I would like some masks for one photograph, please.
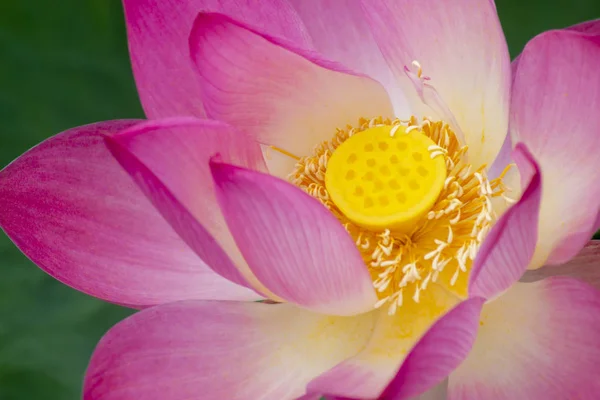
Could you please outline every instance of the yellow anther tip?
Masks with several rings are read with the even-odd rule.
[[[431,158],[429,148],[436,143],[416,129],[408,133],[404,127],[396,128],[394,135],[390,135],[393,126],[377,126],[359,133],[349,138],[336,149],[328,161],[325,179],[325,184],[332,200],[347,217],[357,224],[369,229],[391,229],[410,232],[416,222],[420,219],[431,209],[443,187],[446,176],[446,165],[442,155]]]

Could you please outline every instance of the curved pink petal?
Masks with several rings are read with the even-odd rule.
[[[145,306],[185,299],[229,299],[248,300],[257,298],[256,293],[230,282],[211,271],[178,236],[163,219],[113,158],[105,146],[103,138],[136,125],[141,121],[110,121],[74,128],[45,141],[20,157],[0,172],[0,226],[22,251],[34,262],[47,272],[64,283],[86,293],[112,302],[135,306]]]
[[[367,340],[374,322],[372,313],[354,317],[335,317],[315,314],[288,304],[239,303],[235,302],[193,302],[189,301],[159,306],[138,313],[113,327],[98,344],[87,371],[84,386],[84,400],[168,400],[173,399],[234,400],[262,399],[267,400],[293,399],[304,395],[307,382],[343,359],[355,354]]]
[[[160,118],[174,116],[204,116],[204,111],[200,94],[201,82],[189,58],[188,36],[195,18],[199,11],[223,12],[252,25],[264,27],[270,34],[283,36],[301,45],[308,45],[309,39],[297,14],[285,0],[272,0],[258,3],[248,0],[123,0],[126,18],[129,48],[133,70],[141,101],[147,116],[151,118]]]
[[[190,39],[191,54],[203,82],[203,101],[209,117],[227,122],[264,144],[276,146],[299,157],[311,154],[315,146],[326,140],[331,140],[338,128],[357,124],[360,117],[372,118],[376,116],[393,117],[393,110],[385,90],[380,84],[366,77],[345,73],[343,67],[322,59],[315,53],[300,50],[294,44],[259,33],[223,15],[215,14],[200,14],[196,20]],[[290,157],[287,166],[282,166],[286,173],[290,173],[296,160]]]
[[[317,200],[296,187],[278,178],[226,164],[213,163],[212,168],[218,200],[228,225],[238,246],[256,277],[272,292],[283,299],[319,312],[337,315],[351,315],[371,310],[377,299],[371,278],[354,242],[339,221]]]
[[[507,132],[510,82],[510,60],[506,43],[493,2],[474,0],[456,0],[452,1],[436,0],[381,0],[375,1],[363,0],[363,7],[375,38],[389,65],[412,105],[414,113],[419,117],[432,115],[449,123],[456,121],[469,146],[469,159],[474,165],[491,164],[502,145]],[[426,83],[433,86],[449,110],[445,110],[434,102],[427,106],[423,104],[405,70],[415,59],[423,67],[423,75],[432,78]]]
[[[259,145],[249,141],[224,123],[187,117],[152,121],[140,124],[107,139],[108,145],[115,157],[176,231],[207,265],[224,277],[240,285],[258,288],[262,288],[250,271],[238,250],[222,216],[214,193],[209,164],[210,158],[217,154],[224,160],[255,169],[266,170]]]
[[[485,300],[481,298],[470,298],[456,306],[433,325],[414,347],[403,363],[398,373],[384,392],[383,397],[392,400],[402,400],[426,391],[445,379],[468,355],[475,341],[479,324],[479,316]]]
[[[456,306],[458,299],[443,288],[433,285],[422,292],[419,304],[407,299],[391,317],[386,309],[378,310],[379,315],[370,340],[361,352],[336,366],[309,383],[308,390],[312,393],[324,393],[335,398],[369,399],[380,398],[389,398],[382,394],[392,382],[400,382],[403,378],[394,379],[400,368],[404,368],[404,363],[409,362],[408,370],[401,369],[402,374],[413,372],[416,365],[410,355],[413,348],[420,348],[419,341],[426,337],[429,329],[444,318],[444,314]],[[427,384],[417,390],[410,389],[411,396],[443,380],[444,376],[432,374],[433,380],[424,379],[420,381]],[[425,352],[422,357],[428,357]]]
[[[600,290],[600,241],[594,240],[588,243],[576,256],[566,263],[552,268],[543,268],[527,271],[525,275],[521,278],[520,282],[533,282],[553,276],[565,276],[579,279]]]
[[[539,267],[545,264],[560,264],[575,256],[593,234],[600,210],[600,187],[597,183],[600,179],[600,160],[597,156],[597,150],[600,146],[600,114],[596,111],[600,105],[600,75],[597,68],[600,62],[600,37],[568,30],[546,32],[531,40],[520,57],[512,95],[511,122],[511,133],[514,141],[523,141],[539,163],[544,179],[544,185],[540,213],[539,244],[532,267]]]
[[[518,144],[513,154],[513,158],[517,163],[522,179],[526,180],[523,184],[524,190],[520,200],[514,205],[497,221],[484,241],[474,262],[469,283],[469,295],[490,299],[507,289],[523,275],[527,268],[535,251],[538,235],[538,226],[540,203],[542,188],[540,171],[531,156],[522,144]]]
[[[347,66],[353,70],[366,74],[384,85],[394,106],[396,116],[405,118],[411,115],[406,98],[401,90],[376,43],[359,1],[353,0],[289,0],[298,13],[311,37],[316,51],[322,54],[327,58]]]
[[[567,30],[571,30],[582,33],[592,36],[600,36],[600,19],[595,19],[597,20],[592,20],[577,24],[566,28]]]
[[[564,29],[583,33],[590,36],[600,36],[600,19],[580,23],[566,28]],[[516,76],[520,54],[512,61],[511,66],[511,74],[514,84],[514,79]]]
[[[468,357],[450,377],[448,395],[449,400],[463,400],[480,399],[493,400],[516,399],[545,399],[552,400],[575,399],[595,399],[600,391],[599,375],[600,343],[600,292],[586,284],[570,278],[550,278],[536,283],[524,284],[518,283],[496,300],[486,304],[483,309],[478,335],[472,350]]]

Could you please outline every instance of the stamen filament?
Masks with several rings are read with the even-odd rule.
[[[295,155],[287,151],[275,146],[269,146],[269,148],[274,150],[282,154],[292,158],[297,161],[300,161],[301,157]]]

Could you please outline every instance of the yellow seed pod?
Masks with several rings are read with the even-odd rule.
[[[402,126],[377,126],[361,132],[349,138],[336,149],[328,161],[325,179],[325,184],[332,200],[347,217],[358,225],[374,230],[389,229],[405,232],[411,231],[415,223],[431,209],[443,187],[447,174],[443,155],[431,156],[430,147],[436,145],[431,139],[415,129],[406,134],[406,128]]]

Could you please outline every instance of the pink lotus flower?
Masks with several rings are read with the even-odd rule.
[[[182,1],[125,0],[132,63],[143,106],[150,121],[109,121],[71,129],[51,138],[20,157],[0,173],[0,225],[22,251],[47,272],[71,287],[112,302],[145,309],[114,327],[99,343],[85,377],[85,400],[274,399],[316,398],[403,399],[428,391],[434,399],[594,399],[600,391],[600,306],[597,244],[585,245],[599,225],[600,21],[536,36],[512,66],[492,0],[338,1],[271,0],[262,2],[203,0]]]

